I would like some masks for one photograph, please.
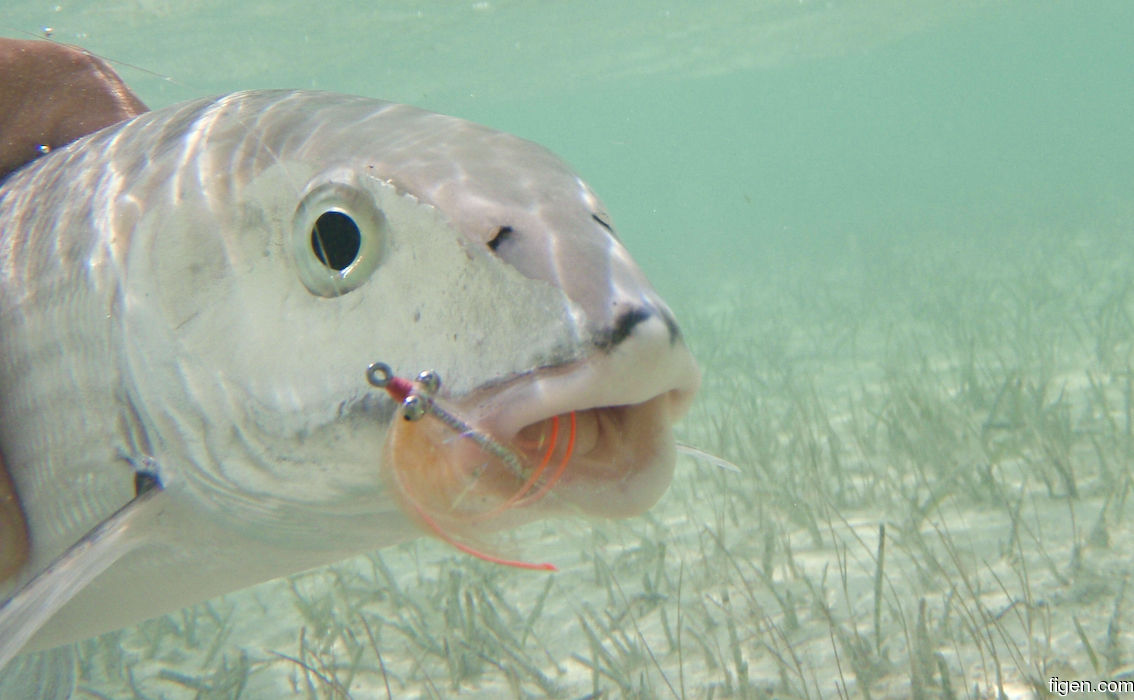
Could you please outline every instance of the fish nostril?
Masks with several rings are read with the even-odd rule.
[[[500,245],[509,239],[514,233],[514,229],[510,226],[500,226],[497,230],[493,238],[488,241],[487,245],[491,250],[496,251]]]

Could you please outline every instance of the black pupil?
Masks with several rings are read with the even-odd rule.
[[[327,211],[320,215],[315,222],[311,232],[311,248],[320,261],[329,268],[338,271],[344,270],[354,262],[360,250],[361,236],[358,226],[351,217],[344,213],[336,211]]]

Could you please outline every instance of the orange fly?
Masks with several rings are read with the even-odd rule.
[[[500,503],[484,511],[461,516],[464,521],[482,522],[498,516],[510,509],[534,503],[545,496],[565,472],[575,447],[577,424],[575,412],[567,414],[568,427],[565,447],[550,475],[543,479],[556,453],[560,442],[561,418],[557,415],[540,424],[540,435],[526,445],[521,443],[524,453],[531,452],[540,459],[529,474],[525,465],[529,461],[488,434],[477,429],[440,404],[435,397],[441,381],[437,373],[430,371],[421,372],[415,381],[396,376],[388,365],[374,362],[367,370],[367,381],[373,386],[380,388],[401,405],[401,416],[406,421],[415,423],[429,416],[502,463],[520,485]],[[489,562],[523,569],[553,571],[558,569],[551,563],[534,563],[502,558],[482,551],[460,541],[448,533],[435,516],[441,509],[427,506],[420,495],[421,489],[412,486],[404,469],[393,463],[391,467],[399,491],[422,523],[439,538],[463,552]],[[443,504],[454,508],[465,495],[463,491],[454,495],[442,495]],[[436,482],[446,480],[446,475],[431,475],[426,481],[432,486]],[[482,474],[475,473],[474,483]],[[425,462],[442,461],[425,458]],[[432,447],[426,438],[425,447]]]

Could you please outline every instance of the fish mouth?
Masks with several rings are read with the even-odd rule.
[[[418,421],[396,420],[388,438],[384,462],[388,478],[409,512],[435,532],[466,534],[508,528],[545,517],[568,514],[615,518],[637,515],[651,507],[669,487],[676,459],[672,424],[686,412],[699,384],[699,372],[686,352],[649,372],[612,372],[595,359],[540,370],[482,387],[463,397],[437,402],[470,429],[463,432],[429,415]]]
[[[652,506],[666,490],[671,480],[675,458],[672,424],[674,419],[673,404],[682,400],[667,393],[640,403],[586,408],[543,418],[523,426],[511,437],[504,430],[497,433],[526,463],[547,464],[536,487],[548,487],[544,494],[552,496],[542,505],[534,498],[530,503],[550,513],[558,507],[588,515],[613,518],[637,515]]]

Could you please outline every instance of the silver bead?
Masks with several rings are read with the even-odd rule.
[[[404,419],[411,422],[420,420],[425,415],[426,411],[425,399],[415,394],[406,397],[402,404]]]
[[[423,370],[417,377],[417,382],[422,388],[427,395],[434,395],[441,386],[441,379],[438,373],[432,370]]]

